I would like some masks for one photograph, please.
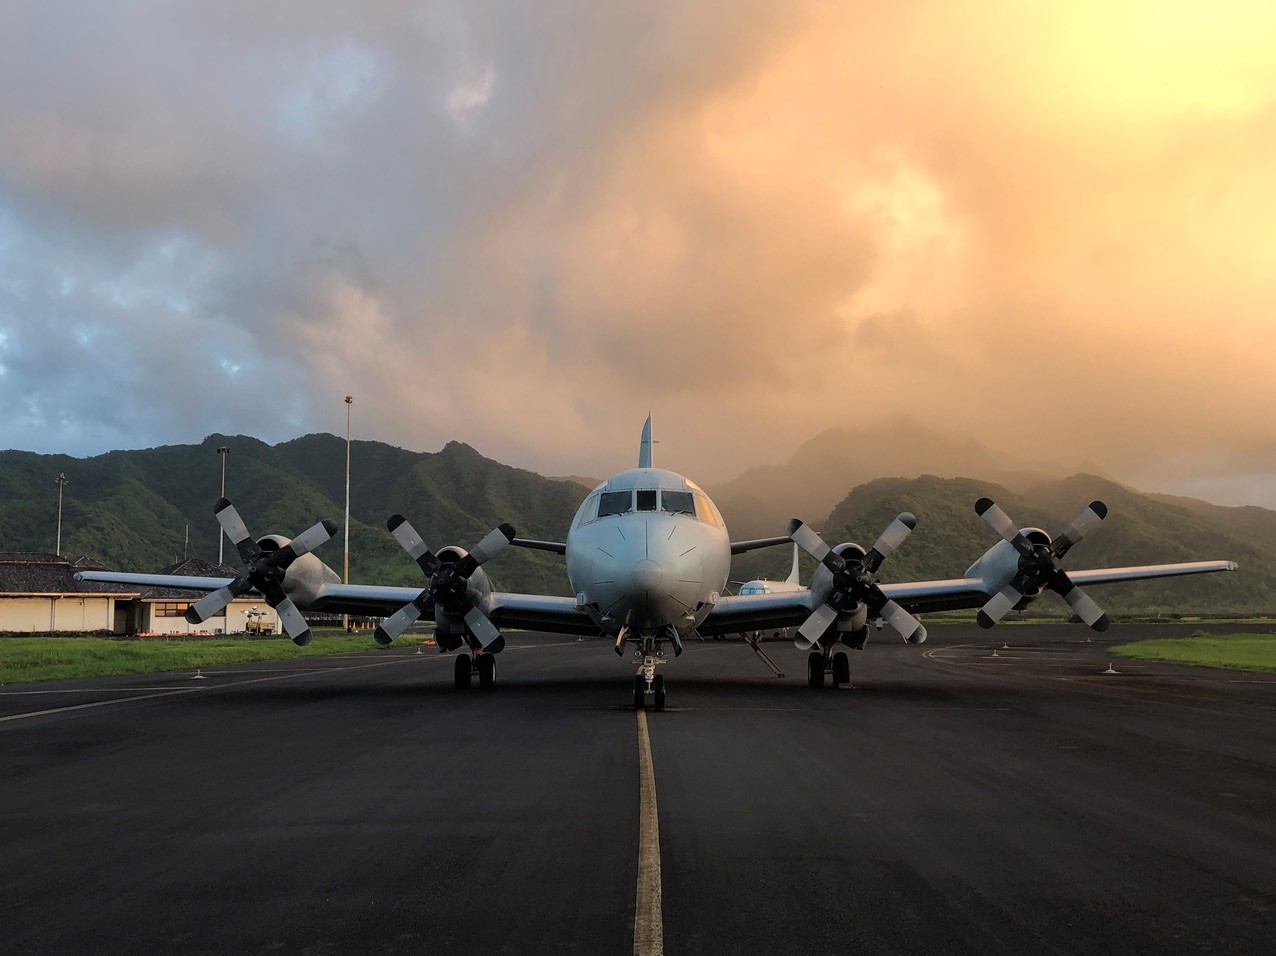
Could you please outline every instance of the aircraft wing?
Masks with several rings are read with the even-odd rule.
[[[731,555],[738,554],[753,550],[775,546],[791,544],[791,538],[788,535],[730,542]]]
[[[594,636],[601,635],[601,629],[587,614],[578,607],[575,598],[557,596],[496,592],[490,596],[486,609],[489,619],[500,628],[515,629]]]
[[[1238,570],[1238,564],[1230,561],[1204,561],[1173,564],[1073,571],[1068,571],[1069,578],[1078,586],[1111,583],[1136,580]]]
[[[80,571],[75,574],[75,580],[128,584],[146,587],[161,587],[188,590],[215,591],[230,584],[233,579],[224,577],[183,576],[121,572],[89,571]]]
[[[509,543],[514,546],[534,550],[539,550],[566,555],[566,544],[561,542],[548,541],[515,537]]]
[[[751,595],[723,596],[697,628],[699,633],[705,636],[797,626],[803,623],[814,608],[812,591],[804,590]]]

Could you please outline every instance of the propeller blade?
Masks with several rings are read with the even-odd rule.
[[[1031,556],[1033,552],[1032,546],[1002,509],[989,498],[983,496],[975,504],[975,511],[981,517],[1005,540],[1012,544],[1020,553],[1026,556]]]
[[[843,559],[831,550],[818,533],[811,529],[799,519],[793,518],[786,524],[786,532],[791,540],[813,557],[835,573],[845,569],[845,563]]]
[[[485,649],[501,637],[500,632],[479,607],[472,607],[470,611],[465,615],[464,619],[472,634],[476,637],[480,644]]]
[[[506,547],[513,539],[517,533],[514,527],[507,523],[502,523],[479,542],[458,564],[457,572],[461,577],[468,578],[476,568],[485,563]]]
[[[807,641],[807,647],[813,646],[819,639],[836,620],[838,614],[837,610],[830,605],[825,603],[815,610],[803,623],[798,630],[798,634]]]
[[[909,640],[916,631],[921,627],[921,623],[901,606],[891,599],[885,599],[883,603],[873,607],[874,613],[880,616],[892,626],[905,640]],[[875,597],[884,598],[884,594],[874,587]]]
[[[1097,632],[1105,631],[1109,626],[1109,620],[1105,612],[1080,588],[1074,585],[1064,573],[1060,572],[1050,586],[1066,601],[1075,614],[1088,626]]]
[[[291,598],[285,596],[283,600],[276,605],[273,605],[280,618],[285,630],[297,646],[305,646],[311,642],[312,636],[309,626]]]
[[[916,527],[916,517],[907,511],[899,514],[883,532],[865,557],[864,566],[871,573],[875,573],[883,561],[895,551]]]
[[[252,589],[248,575],[242,575],[228,585],[206,595],[188,608],[184,618],[191,624],[199,624],[221,612],[236,597]]]
[[[986,629],[995,626],[1024,596],[1012,583],[1005,586],[982,607],[977,616],[977,621],[980,626]]]
[[[1057,558],[1062,559],[1073,546],[1098,527],[1107,516],[1108,510],[1103,502],[1096,500],[1076,516],[1060,535],[1053,542],[1053,549]]]
[[[260,557],[261,551],[234,507],[228,499],[220,498],[215,505],[214,512],[221,527],[236,548],[245,564],[251,564]]]
[[[377,643],[383,646],[388,646],[412,624],[420,618],[429,605],[422,606],[421,601],[422,596],[428,598],[428,592],[422,592],[417,599],[405,605],[384,621],[375,630],[374,637]]]
[[[312,551],[330,539],[337,531],[336,524],[328,520],[322,520],[294,539],[287,545],[276,553],[272,561],[279,568],[286,569],[299,557]]]
[[[411,524],[402,515],[394,514],[387,520],[387,528],[399,543],[417,563],[427,576],[432,576],[439,568],[440,562]]]

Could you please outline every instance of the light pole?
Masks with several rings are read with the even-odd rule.
[[[59,473],[55,481],[58,487],[57,525],[56,542],[56,555],[61,556],[61,535],[63,492],[63,488],[69,482],[64,473]]]
[[[344,400],[347,407],[346,438],[345,502],[345,521],[343,571],[343,583],[349,584],[349,532],[350,510],[350,476],[351,442],[350,433],[351,411],[353,396],[347,394]],[[345,630],[349,631],[349,615],[344,615],[343,625]]]
[[[229,447],[222,446],[217,448],[217,454],[219,455],[221,470],[221,484],[220,497],[225,499],[225,481],[226,459],[230,451]],[[219,523],[219,554],[218,563],[223,564],[225,534]]]

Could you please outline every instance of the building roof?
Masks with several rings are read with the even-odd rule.
[[[0,594],[12,596],[47,595],[136,595],[139,589],[126,585],[103,582],[82,582],[74,580],[76,570],[105,570],[98,562],[82,557],[73,562],[56,554],[41,552],[0,552]]]
[[[165,575],[222,578],[237,578],[241,571],[227,565],[211,562],[195,557],[191,557],[180,562],[161,569],[156,573]],[[141,590],[140,596],[142,600],[196,600],[207,592],[186,589],[163,587],[149,587]],[[252,600],[260,601],[259,596],[253,595]]]

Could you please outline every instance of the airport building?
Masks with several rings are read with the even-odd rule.
[[[185,611],[203,592],[164,587],[144,587],[74,580],[77,570],[108,570],[87,557],[72,561],[54,554],[35,552],[0,552],[0,634],[116,634],[150,636],[237,633],[280,634],[280,624],[276,613],[258,597],[237,598],[222,613],[196,626],[186,622]],[[229,567],[191,558],[156,572],[162,574],[205,577],[235,577],[239,572]]]

